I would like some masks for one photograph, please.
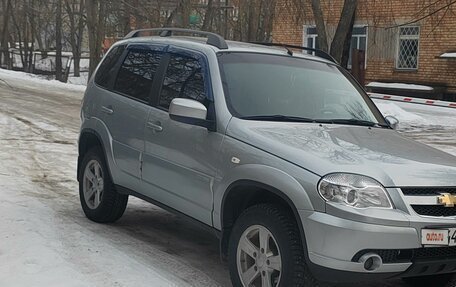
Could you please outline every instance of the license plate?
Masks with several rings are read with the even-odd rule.
[[[456,246],[456,228],[450,228],[448,229],[422,229],[421,233],[422,237],[422,244],[425,245],[448,246]]]

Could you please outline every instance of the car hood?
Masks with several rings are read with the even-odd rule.
[[[233,118],[228,126],[227,135],[255,147],[293,163],[309,171],[321,176],[336,172],[343,172],[361,174],[374,178],[386,187],[427,186],[456,186],[456,157],[428,146],[404,137],[395,131],[388,129],[363,127],[363,126],[302,123],[251,121]]]

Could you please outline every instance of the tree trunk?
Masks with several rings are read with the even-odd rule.
[[[206,31],[210,31],[212,27],[212,23],[214,15],[215,10],[214,12],[213,0],[208,0],[207,8],[206,11],[203,22],[201,30]]]
[[[30,48],[28,58],[28,72],[33,73],[33,69],[35,44],[35,35],[36,31],[35,22],[35,2],[34,0],[30,0],[29,6],[30,6],[29,12],[30,32]]]
[[[356,13],[353,13],[353,14],[350,26],[351,27],[348,32],[344,41],[343,51],[342,56],[340,63],[342,67],[347,68],[349,63],[348,64],[351,46],[351,43],[353,28],[356,16]]]
[[[315,21],[316,24],[316,28],[318,36],[318,41],[319,49],[320,49],[324,51],[329,51],[328,47],[328,40],[326,31],[326,27],[322,10],[320,0],[312,0],[311,3]]]
[[[85,23],[84,22],[84,17],[85,5],[84,0],[79,0],[79,9],[76,9],[76,4],[69,0],[65,0],[65,6],[66,12],[68,16],[69,22],[70,34],[69,41],[71,46],[73,58],[74,72],[74,77],[80,77],[80,65],[81,51],[81,47],[83,36]],[[75,18],[77,14],[78,19]]]
[[[56,66],[56,80],[61,81],[63,81],[63,77],[62,70],[63,70],[62,63],[62,1],[64,0],[57,0],[56,13]]]
[[[247,7],[248,7],[248,16],[247,23],[248,21],[247,30],[247,41],[250,42],[254,40],[256,32],[255,25],[254,27],[255,20],[254,22],[255,17],[254,4],[253,6],[252,1],[250,1]]]
[[[11,4],[11,0],[5,0],[1,3],[4,4],[2,7],[4,14],[2,26],[3,27],[1,36],[0,49],[0,53],[4,53],[3,54],[4,60],[4,65],[6,65],[6,67],[9,67],[9,53],[8,49],[9,39],[9,17],[11,13],[10,12],[12,7]],[[1,60],[1,54],[0,55],[0,62]]]
[[[18,42],[19,44],[19,52],[22,64],[22,67],[25,72],[26,64],[26,62],[24,56],[24,50],[23,46],[24,42],[22,36],[22,30],[20,29],[24,28],[25,30],[26,23],[24,20],[24,25],[18,23],[18,21],[16,18],[19,16],[19,17],[23,16],[24,18],[26,17],[24,12],[21,12],[25,15],[18,15],[16,13],[12,13],[11,16],[12,22],[16,30],[17,34],[17,39],[14,39],[14,42]]]
[[[74,73],[74,77],[80,77],[80,56],[76,54],[76,55],[73,56]]]
[[[105,0],[86,0],[87,22],[89,37],[90,60],[89,69],[89,78],[95,70],[101,59],[102,53],[102,44],[105,32],[106,2]]]
[[[352,32],[354,20],[353,22],[354,15],[356,11],[358,0],[345,0],[340,19],[334,38],[331,44],[330,54],[334,57],[336,61],[341,62],[344,51],[344,47],[347,35]]]

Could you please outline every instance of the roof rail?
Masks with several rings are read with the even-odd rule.
[[[201,35],[207,37],[207,44],[214,46],[220,49],[228,49],[228,45],[223,37],[215,33],[208,32],[188,29],[178,28],[152,28],[148,29],[141,29],[132,31],[123,38],[125,39],[138,37],[140,33],[145,32],[154,32],[158,33],[162,37],[168,37],[172,36],[173,32],[193,34]]]
[[[269,46],[274,46],[286,48],[299,49],[314,52],[316,56],[323,58],[337,64],[337,61],[328,53],[322,50],[306,47],[304,47],[296,45],[283,44],[279,43],[259,42],[252,42],[250,43],[255,44]]]

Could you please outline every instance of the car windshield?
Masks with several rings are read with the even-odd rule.
[[[233,115],[242,119],[281,121],[299,121],[332,123],[385,125],[384,119],[373,103],[350,77],[346,76],[342,68],[336,65],[312,60],[286,56],[249,53],[219,53],[219,61],[225,94],[229,108]]]

